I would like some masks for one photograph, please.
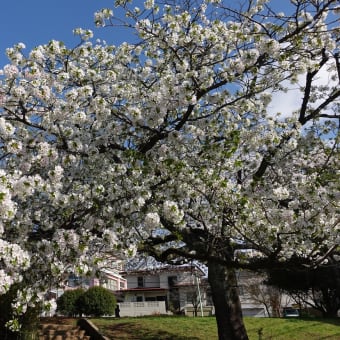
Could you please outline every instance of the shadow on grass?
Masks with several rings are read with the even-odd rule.
[[[318,318],[316,319],[312,318],[301,318],[305,321],[319,321],[326,324],[329,324],[340,327],[340,318]],[[340,339],[340,328],[338,333],[331,335],[320,336],[318,339],[319,340],[336,340]]]
[[[299,317],[301,318],[297,318],[285,319],[288,320],[291,322],[295,322],[294,321],[298,322],[300,320],[305,321],[303,322],[313,323],[317,322],[325,324],[328,324],[336,326],[340,326],[340,317],[334,318],[328,318],[310,317]]]
[[[200,340],[196,337],[179,336],[175,334],[161,330],[154,330],[150,329],[142,328],[138,325],[134,323],[118,323],[120,324],[101,325],[100,328],[102,334],[103,334],[111,340],[125,339],[134,340],[141,340],[139,339],[148,340]]]
[[[330,324],[338,326],[340,326],[340,319],[339,317],[337,318],[320,318],[315,320],[319,320],[321,322]],[[311,318],[303,318],[304,321],[312,321],[315,319]]]
[[[307,339],[328,340],[340,340],[340,333],[330,335],[326,335],[318,334],[319,332],[318,328],[320,327],[320,323],[325,324],[327,323],[336,326],[340,326],[340,319],[308,318],[291,318],[286,319],[287,323],[285,327],[277,330],[276,337],[280,337],[280,340],[284,335],[290,336],[294,334],[298,336],[298,334],[304,334],[303,340]],[[263,339],[274,340],[275,337],[270,336],[268,337],[263,337]],[[302,321],[305,323],[301,324],[301,322]]]

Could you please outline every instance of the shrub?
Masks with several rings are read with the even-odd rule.
[[[16,314],[12,307],[12,303],[14,303],[17,297],[18,291],[22,288],[21,284],[15,284],[10,287],[9,291],[2,295],[0,295],[0,339],[18,339],[35,338],[38,332],[39,320],[39,316],[41,312],[41,304],[36,304],[36,306],[28,306],[26,310],[23,314],[19,315],[18,320],[21,327],[20,331],[13,331],[5,326],[7,322],[15,318]]]
[[[116,304],[116,300],[114,295],[108,290],[102,287],[95,286],[90,288],[84,293],[80,299],[81,301],[81,309],[84,314],[98,317],[104,315],[113,315]]]
[[[64,294],[57,299],[57,311],[64,315],[71,316],[76,316],[81,314],[80,298],[81,298],[84,293],[84,289],[79,288],[78,289],[65,291]]]

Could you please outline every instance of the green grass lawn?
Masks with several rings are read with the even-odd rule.
[[[123,318],[117,319],[112,318],[90,319],[99,329],[102,334],[113,340],[118,339],[153,340],[212,340],[217,339],[217,331],[215,317],[196,318],[171,316],[167,317],[158,317]],[[269,318],[245,318],[245,322],[250,340],[340,340],[340,319],[291,319]],[[262,332],[262,336],[258,337],[260,332]]]

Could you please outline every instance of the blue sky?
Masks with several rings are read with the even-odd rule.
[[[68,47],[72,47],[79,42],[79,38],[74,36],[72,32],[73,29],[79,27],[92,29],[96,37],[104,39],[109,43],[118,44],[127,39],[123,31],[112,28],[96,28],[93,19],[94,12],[105,7],[113,8],[113,0],[1,0],[0,41],[0,68],[7,64],[8,60],[5,54],[6,48],[10,47],[17,43],[22,42],[26,45],[26,49],[27,53],[36,46],[44,44],[53,39],[63,41]]]
[[[124,41],[131,39],[126,30],[111,27],[105,28],[96,28],[94,24],[94,12],[105,7],[112,8],[116,13],[117,9],[113,6],[115,0],[1,0],[0,39],[0,68],[7,64],[8,60],[5,54],[6,48],[11,47],[15,44],[21,42],[25,44],[27,53],[36,46],[47,43],[53,39],[62,41],[70,48],[76,45],[79,41],[79,37],[74,36],[72,32],[77,27],[93,29],[96,38],[100,38],[105,40],[110,44],[119,44]],[[289,0],[272,0],[271,4],[279,11],[286,10],[289,5]],[[144,2],[141,0],[135,0],[135,3],[140,6]],[[237,1],[235,0],[224,0],[227,1]]]

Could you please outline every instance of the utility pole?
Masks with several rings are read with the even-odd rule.
[[[201,316],[202,317],[204,316],[202,302],[201,293],[200,288],[198,275],[197,274],[195,269],[195,275],[194,273],[196,280],[197,287],[199,302],[200,306]]]

